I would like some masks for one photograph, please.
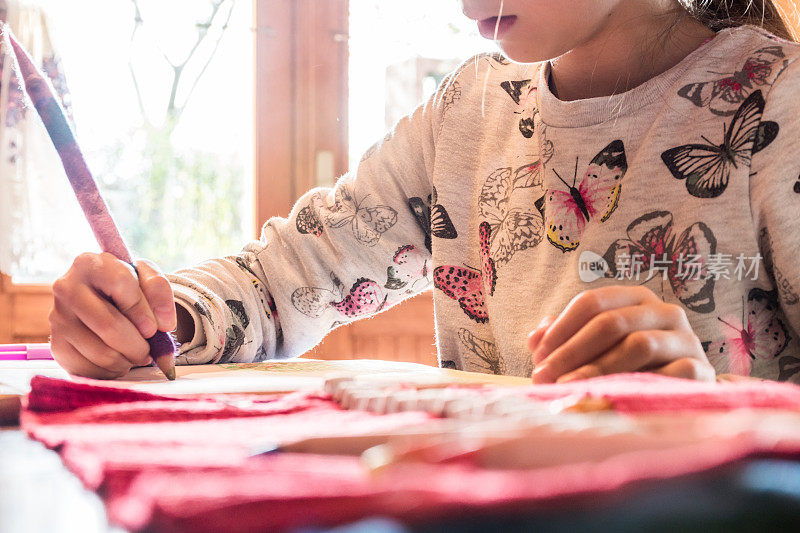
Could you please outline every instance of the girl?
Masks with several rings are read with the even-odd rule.
[[[483,35],[498,42],[505,54],[474,57],[448,76],[434,95],[364,155],[357,168],[342,177],[333,189],[313,189],[299,200],[288,219],[273,218],[264,225],[261,240],[248,244],[240,255],[219,259],[164,277],[148,262],[138,262],[138,281],[131,267],[106,254],[83,254],[54,286],[55,304],[50,317],[54,357],[71,373],[110,379],[149,361],[146,339],[158,329],[173,330],[182,344],[179,363],[243,362],[298,356],[316,344],[334,327],[380,311],[433,285],[440,363],[442,367],[531,376],[536,383],[561,382],[617,372],[644,371],[712,381],[716,372],[783,380],[800,379],[800,297],[799,166],[800,114],[794,101],[800,78],[800,46],[794,43],[772,0],[565,0],[557,3],[520,0],[462,0],[464,14],[476,21]]]

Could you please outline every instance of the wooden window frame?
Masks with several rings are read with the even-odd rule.
[[[44,284],[18,284],[13,282],[11,277],[0,272],[0,343],[13,343],[42,342],[48,340],[49,334],[49,324],[48,317],[52,302],[52,290],[50,285]]]

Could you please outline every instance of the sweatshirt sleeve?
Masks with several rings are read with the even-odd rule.
[[[430,213],[435,146],[444,110],[450,104],[447,89],[453,78],[447,78],[429,100],[400,122],[378,143],[366,152],[355,169],[340,177],[334,187],[313,189],[299,198],[288,218],[270,218],[263,227],[260,239],[248,244],[239,255],[209,261],[169,276],[177,303],[188,311],[195,323],[195,337],[181,347],[178,363],[187,364],[258,361],[298,356],[314,346],[333,328],[379,312],[428,288],[431,284]]]
[[[750,197],[751,210],[759,241],[760,253],[763,258],[763,265],[774,282],[777,292],[778,302],[795,333],[800,331],[800,248],[800,101],[797,96],[797,88],[800,84],[800,62],[795,59],[777,77],[767,95],[764,110],[753,150],[754,155],[751,162]],[[781,361],[781,373],[786,378],[800,370],[800,360],[789,361],[796,358],[787,356],[787,361]]]

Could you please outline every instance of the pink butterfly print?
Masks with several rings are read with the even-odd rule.
[[[429,271],[428,262],[429,256],[424,255],[412,245],[406,245],[399,248],[394,255],[393,260],[393,264],[387,268],[387,281],[384,287],[388,289],[395,290],[403,289],[411,284],[409,291],[413,291],[415,286],[421,281],[427,281]]]
[[[791,339],[779,313],[776,291],[767,291],[758,288],[754,288],[749,291],[746,302],[743,301],[741,320],[735,317],[719,318],[726,333],[724,341],[702,343],[710,362],[718,373],[729,373],[746,376],[751,374],[753,360],[759,359],[773,359],[781,354]]]
[[[479,227],[479,235],[482,266],[481,271],[468,266],[443,265],[436,268],[433,274],[434,286],[451,298],[457,301],[465,314],[477,322],[484,323],[488,321],[488,313],[485,298],[485,291],[491,296],[494,292],[497,277],[494,262],[489,255],[490,225],[484,221]]]
[[[491,228],[489,223],[484,221],[479,226],[479,238],[480,252],[482,264],[481,274],[485,289],[490,296],[493,295],[497,279],[497,274],[494,261],[490,254],[490,248]]]
[[[486,306],[481,273],[473,268],[444,265],[434,269],[434,286],[451,298],[457,301],[466,315],[477,322],[484,323],[488,321],[488,314]]]
[[[665,211],[654,211],[637,218],[627,228],[628,239],[617,239],[606,251],[604,258],[609,266],[607,277],[614,277],[620,274],[627,278],[637,274],[631,270],[636,268],[640,274],[647,274],[651,266],[651,257],[660,262],[668,261],[666,274],[675,295],[687,308],[700,313],[708,313],[713,311],[715,307],[713,293],[715,281],[714,276],[709,275],[703,263],[703,259],[716,252],[716,239],[711,230],[702,221],[693,224],[676,237],[674,231],[672,214]],[[693,260],[697,266],[689,266]]]
[[[593,158],[582,178],[576,187],[578,162],[576,157],[575,173],[571,186],[553,169],[556,175],[568,190],[549,189],[546,193],[547,209],[551,215],[546,224],[548,240],[555,246],[565,252],[574,250],[579,246],[582,233],[590,220],[598,218],[603,222],[608,219],[618,205],[623,177],[628,169],[623,141],[615,139]]]
[[[353,285],[348,294],[344,295],[344,287],[340,280],[332,272],[331,277],[335,290],[317,287],[303,287],[294,291],[291,297],[294,307],[304,315],[314,318],[321,316],[327,309],[332,308],[345,317],[352,318],[375,313],[383,309],[388,300],[379,284],[366,278],[359,278]]]
[[[712,81],[688,84],[678,91],[678,95],[687,99],[698,107],[707,107],[712,113],[722,116],[728,116],[734,114],[739,106],[748,96],[752,90],[768,85],[772,74],[777,64],[785,55],[781,46],[773,45],[757,50],[753,56],[747,58],[741,70]]]
[[[365,278],[360,278],[355,282],[350,291],[341,301],[333,302],[332,305],[338,312],[347,317],[355,317],[378,312],[384,307],[387,299],[378,283]]]

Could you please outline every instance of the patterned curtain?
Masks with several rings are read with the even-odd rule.
[[[8,42],[0,42],[0,272],[25,280],[47,281],[67,268],[72,257],[92,240],[82,237],[91,235],[77,208],[59,159],[35,110],[30,104],[15,73],[15,61]],[[0,20],[5,21],[19,40],[50,78],[66,110],[71,114],[71,101],[61,62],[53,47],[47,18],[39,2],[20,0],[0,0]]]

